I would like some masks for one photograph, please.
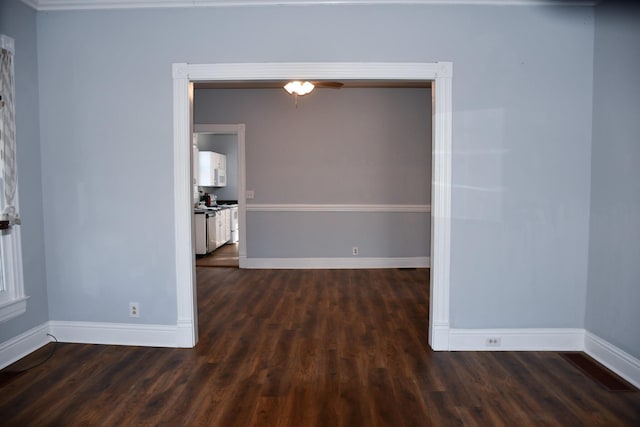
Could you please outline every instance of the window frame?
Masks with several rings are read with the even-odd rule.
[[[0,232],[0,260],[2,264],[0,292],[0,323],[16,317],[26,312],[27,302],[28,297],[25,293],[23,275],[21,240],[21,230],[17,223]],[[0,48],[10,52],[13,57],[15,55],[14,40],[6,35],[0,35]],[[0,115],[0,146],[4,144],[4,121],[3,114]],[[12,99],[15,100],[15,77],[12,60],[12,87],[8,90],[12,91]],[[16,212],[19,212],[19,197],[17,179],[16,174],[16,185],[15,204]]]

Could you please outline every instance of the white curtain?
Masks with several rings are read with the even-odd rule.
[[[2,97],[1,110],[0,146],[0,165],[2,169],[0,188],[2,186],[0,196],[1,202],[0,220],[11,225],[19,222],[16,206],[16,190],[17,186],[16,163],[16,137],[15,118],[14,85],[13,40],[6,36],[0,35],[0,44],[2,45],[0,63],[0,96]]]

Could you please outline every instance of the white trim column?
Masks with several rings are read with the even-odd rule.
[[[192,218],[193,213],[191,173],[191,148],[193,87],[188,78],[188,64],[173,64],[174,126],[174,186],[175,236],[176,254],[175,258],[177,302],[178,347],[194,347],[198,340],[197,315],[197,300],[195,290],[195,266],[193,241]]]
[[[431,255],[431,268],[430,272],[431,298],[429,330],[429,344],[433,350],[449,350],[449,337],[450,297],[449,284],[451,244],[450,238],[451,220],[451,190],[452,178],[451,173],[452,151],[452,63],[439,63],[439,69],[432,89],[433,109],[432,172]]]

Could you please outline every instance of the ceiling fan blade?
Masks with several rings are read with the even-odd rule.
[[[312,82],[317,87],[331,88],[338,89],[342,88],[344,85],[344,83],[335,81],[320,81],[316,82]]]

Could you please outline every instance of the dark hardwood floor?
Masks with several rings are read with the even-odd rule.
[[[555,352],[430,352],[427,343],[428,301],[428,270],[251,270],[198,268],[200,341],[195,349],[173,349],[52,343],[0,373],[0,426],[76,426],[85,425],[124,426],[378,426],[640,426],[640,392],[608,393]],[[6,374],[44,358],[55,345],[58,349],[49,361],[20,375]]]
[[[234,243],[230,244],[227,244],[206,255],[196,256],[196,267],[233,267],[238,268],[239,264],[239,250],[238,243]]]

